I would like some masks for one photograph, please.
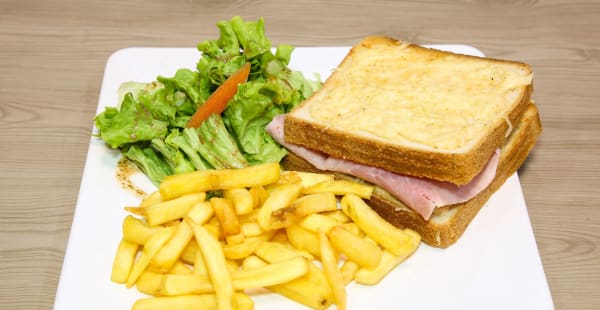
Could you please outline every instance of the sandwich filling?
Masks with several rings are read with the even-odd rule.
[[[427,221],[436,208],[466,202],[485,189],[494,180],[499,160],[499,150],[495,151],[480,173],[467,184],[460,186],[451,183],[403,175],[390,172],[381,168],[359,164],[346,160],[332,157],[326,154],[297,145],[284,142],[284,114],[275,117],[266,128],[267,132],[279,143],[320,170],[336,172],[351,175],[380,186],[418,213]]]

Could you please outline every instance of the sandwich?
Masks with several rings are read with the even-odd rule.
[[[364,39],[351,50],[319,90],[288,114],[275,117],[266,130],[289,151],[282,163],[285,169],[292,170],[333,173],[339,179],[350,179],[373,184],[376,188],[367,203],[385,219],[396,226],[416,230],[424,242],[432,246],[445,248],[456,242],[489,198],[525,161],[542,130],[537,108],[531,97],[533,89],[533,73],[529,65],[520,62],[464,55],[432,49],[382,36],[372,36]]]

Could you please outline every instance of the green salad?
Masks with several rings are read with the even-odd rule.
[[[320,87],[320,81],[307,80],[300,72],[291,70],[288,66],[294,47],[287,45],[279,45],[274,54],[271,50],[271,43],[265,35],[263,18],[253,22],[248,22],[237,16],[230,20],[217,22],[220,33],[219,39],[201,42],[197,47],[201,54],[195,70],[187,68],[178,69],[173,77],[158,76],[152,83],[127,82],[122,84],[119,90],[119,106],[108,107],[94,119],[100,137],[111,148],[119,149],[123,155],[135,163],[156,186],[169,175],[197,170],[235,168],[269,162],[279,162],[287,153],[265,130],[265,126],[277,115],[288,112]],[[246,82],[238,85],[236,94],[228,101],[223,113],[213,113],[196,128],[186,126],[195,112],[204,104],[214,91],[246,64],[250,63],[250,72]]]

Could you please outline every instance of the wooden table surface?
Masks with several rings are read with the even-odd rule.
[[[352,45],[366,35],[383,34],[422,44],[461,43],[475,46],[489,56],[529,62],[535,72],[535,99],[540,109],[544,131],[534,151],[520,171],[520,178],[541,257],[556,309],[598,309],[600,297],[600,158],[600,1],[457,1],[453,3],[438,1],[372,1],[360,0],[334,1],[298,0],[289,2],[268,0],[260,1],[92,1],[40,0],[20,1],[1,0],[0,5],[0,278],[0,309],[47,309],[52,307],[77,197],[105,64],[110,54],[118,49],[134,46],[172,47],[194,47],[199,41],[217,37],[216,21],[239,15],[249,19],[265,18],[267,33],[274,44],[287,43],[297,46],[323,46]]]

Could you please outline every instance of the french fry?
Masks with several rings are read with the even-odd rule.
[[[175,220],[171,220],[166,222],[162,224],[162,227],[166,227],[175,226],[179,225],[179,224],[181,221],[181,219],[173,219]]]
[[[324,230],[319,230],[318,235],[321,253],[321,259],[327,280],[332,289],[334,298],[338,309],[342,310],[346,308],[346,301],[347,295],[345,289],[345,283],[339,268],[338,267],[338,263],[337,256],[334,249],[332,247]]]
[[[125,240],[121,240],[116,253],[113,263],[112,271],[111,276],[111,281],[122,284],[126,283],[128,277],[134,262],[138,249],[138,244],[130,242]]]
[[[321,270],[311,263],[308,263],[308,272],[303,276],[294,280],[279,285],[269,286],[268,289],[309,307],[313,309],[327,309],[333,301],[332,291],[322,270]],[[263,242],[256,252],[257,256],[266,261],[272,263],[288,259],[294,258],[299,256],[298,252],[291,249],[282,244],[274,242]],[[252,260],[253,264],[260,264],[260,261]]]
[[[256,249],[255,254],[259,257],[271,263],[303,256],[303,255],[297,248],[291,247],[286,244],[272,241],[268,241],[263,243]]]
[[[302,257],[297,257],[269,264],[264,266],[251,269],[244,269],[233,273],[234,287],[238,290],[253,288],[267,287],[285,283],[293,280],[305,275],[308,271],[308,262]]]
[[[254,302],[247,294],[239,292],[236,292],[234,296],[235,302],[237,306],[237,310],[250,310],[254,309]]]
[[[134,207],[128,206],[129,207],[124,207],[125,210],[136,215],[144,215],[146,210],[145,208],[160,202],[162,202],[162,199],[159,192],[157,191],[156,191],[144,198],[138,207]]]
[[[218,170],[220,178],[219,189],[246,188],[265,185],[276,182],[279,178],[281,173],[280,167],[278,163],[264,163],[266,164],[261,164],[238,169],[226,169]]]
[[[333,210],[337,209],[336,199],[334,193],[319,193],[315,194],[303,196],[297,199],[290,205],[284,208],[272,212],[271,217],[271,228],[274,229],[283,228],[300,221],[304,216],[311,215],[324,211]]]
[[[213,225],[217,227],[219,227],[219,231],[222,233],[222,228],[219,221],[217,217],[215,216],[216,217],[212,217],[204,224],[207,225]]]
[[[163,200],[170,200],[187,194],[205,192],[218,189],[220,180],[220,177],[215,170],[209,170],[205,171],[197,171],[172,175],[165,178],[159,186],[159,191]]]
[[[345,260],[340,270],[342,275],[343,280],[346,285],[350,283],[353,279],[354,281],[354,276],[356,272],[359,268],[358,264],[350,260]]]
[[[294,249],[296,251],[303,257],[310,261],[314,261],[315,260],[315,256],[308,252],[307,251],[295,249],[291,244],[287,243],[286,246],[287,246]]]
[[[415,251],[407,251],[398,255],[396,255],[385,249],[382,254],[380,263],[374,268],[361,268],[357,270],[354,276],[355,281],[360,284],[369,285],[374,285],[378,283],[394,268],[403,261]],[[416,246],[414,249],[416,250]]]
[[[301,184],[303,188],[308,188],[318,183],[320,183],[326,181],[330,181],[334,180],[334,176],[331,174],[313,173],[309,172],[305,172],[295,171],[296,175],[301,179],[300,184]]]
[[[284,184],[294,183],[297,184],[301,183],[302,180],[299,175],[297,171],[281,171],[280,179],[275,183],[268,185],[271,186],[276,186]]]
[[[160,294],[163,296],[174,296],[198,294],[211,294],[215,293],[214,287],[209,276],[205,275],[191,274],[187,275],[177,274],[168,274],[163,277],[160,289]]]
[[[229,245],[235,245],[240,244],[244,242],[245,238],[244,234],[240,231],[238,234],[229,236],[225,236],[226,244]]]
[[[257,236],[245,238],[243,243],[232,245],[226,245],[223,247],[223,251],[226,258],[231,259],[241,259],[253,253],[260,245],[262,243],[270,239],[273,235],[275,231],[269,231]]]
[[[228,269],[232,274],[240,269],[236,261],[230,259],[226,259],[226,264]]]
[[[223,197],[230,200],[234,203],[235,210],[238,215],[247,214],[253,211],[255,205],[253,195],[245,188],[234,188],[232,189],[228,189],[223,191]]]
[[[241,230],[242,234],[246,237],[251,237],[259,235],[264,233],[265,231],[261,228],[259,224],[255,222],[249,222],[241,224]]]
[[[287,233],[284,231],[286,230],[280,229],[282,230],[277,230],[273,236],[270,240],[272,242],[276,242],[284,244],[288,244],[289,242],[288,238],[287,237]]]
[[[305,275],[308,271],[308,262],[302,257],[296,257],[294,258],[260,266],[250,269],[236,270],[231,273],[234,288],[239,291],[240,290],[265,287],[285,283]],[[209,277],[202,275],[185,275],[169,274],[164,277],[161,288],[161,294],[165,296],[172,296],[194,294],[205,294],[214,292],[214,287]]]
[[[410,239],[401,250],[399,255],[394,254],[387,250],[383,250],[382,257],[379,265],[374,268],[362,268],[357,271],[355,275],[355,279],[357,283],[369,285],[374,285],[380,282],[390,271],[416,251],[420,244],[421,238],[419,234],[409,229],[405,229],[404,232],[408,235]]]
[[[372,268],[377,266],[381,259],[382,251],[378,246],[369,242],[362,238],[357,236],[340,226],[337,226],[330,229],[327,235],[334,248],[345,255],[349,259],[357,263],[362,267]]]
[[[326,181],[318,183],[310,187],[304,189],[303,192],[305,194],[310,194],[326,192],[331,192],[337,195],[341,195],[354,194],[362,198],[368,199],[371,197],[373,190],[373,186],[351,181],[347,180],[334,180],[330,181]]]
[[[224,239],[224,235],[222,229],[222,228],[216,217],[213,217],[212,219],[203,225],[202,226],[206,228],[217,240],[221,240]]]
[[[269,195],[269,193],[265,190],[263,186],[256,186],[249,189],[249,192],[253,199],[253,202],[254,208],[261,206]]]
[[[162,182],[159,187],[162,199],[169,200],[181,196],[192,193],[204,192],[213,190],[250,187],[260,186],[276,182],[280,176],[280,167],[278,163],[267,163],[239,169],[229,169],[198,171],[178,174],[166,177]]]
[[[146,209],[141,207],[135,207],[127,206],[123,208],[125,209],[124,210],[131,213],[135,215],[142,215],[142,217],[145,213]]]
[[[180,259],[184,262],[190,264],[195,264],[196,257],[199,250],[198,246],[195,240],[191,240],[186,246],[182,252],[180,256]]]
[[[264,186],[264,189],[269,193],[275,188],[276,188],[282,185],[291,184],[296,184],[300,186],[301,186],[301,180],[296,171],[281,171],[281,174],[279,179],[277,182],[269,184]]]
[[[181,221],[176,227],[175,232],[171,238],[160,250],[152,260],[158,266],[166,269],[170,269],[178,260],[181,254],[187,245],[193,237],[193,233],[189,225],[185,221]]]
[[[136,286],[139,291],[146,294],[154,296],[161,296],[161,285],[163,281],[164,274],[154,272],[146,270],[139,277],[136,283]]]
[[[183,218],[192,208],[195,204],[205,200],[206,194],[204,193],[194,193],[166,201],[147,207],[145,213],[147,221],[150,226],[162,224],[174,220]]]
[[[336,210],[337,208],[337,204],[336,199],[334,194],[330,192],[323,193],[319,193],[302,196],[294,201],[289,208],[294,209],[294,213],[300,216],[306,216],[315,213],[320,213],[320,212]]]
[[[203,224],[209,220],[214,215],[214,211],[209,201],[202,201],[194,204],[187,214],[188,218],[197,224]]]
[[[275,230],[282,228],[284,228],[297,223],[303,218],[294,212],[294,209],[289,209],[291,208],[287,207],[275,211],[271,213],[269,224],[268,224],[270,229]]]
[[[198,254],[199,255],[195,255],[194,266],[193,274],[200,275],[208,275],[208,271],[202,255]]]
[[[215,215],[222,227],[224,236],[226,237],[240,234],[241,231],[239,221],[233,204],[229,199],[215,197],[210,199],[210,203],[214,211]]]
[[[186,218],[186,220],[192,229],[201,253],[206,264],[211,281],[215,287],[215,293],[217,300],[217,305],[218,309],[234,309],[233,298],[234,290],[230,274],[227,268],[223,249],[217,239],[209,233],[207,229],[200,225],[194,223],[190,220]]]
[[[365,236],[364,232],[353,222],[348,222],[350,223],[345,223],[341,225],[344,228],[355,235],[361,237],[361,238]]]
[[[183,263],[183,262],[179,260],[177,261],[176,261],[168,272],[170,274],[193,274],[193,273],[192,269]]]
[[[332,218],[321,214],[315,213],[305,217],[302,221],[299,222],[299,226],[303,228],[312,232],[317,232],[321,229],[325,230],[326,232],[333,228],[333,227],[342,225],[343,224]]]
[[[141,208],[145,208],[155,204],[163,201],[159,191],[155,191],[142,200],[139,206]]]
[[[261,207],[258,216],[257,220],[259,225],[265,230],[271,230],[271,216],[274,211],[284,208],[291,204],[298,196],[302,189],[300,185],[291,183],[289,184],[284,184],[276,187],[272,190],[270,194]]]
[[[253,269],[265,266],[267,265],[267,262],[266,262],[257,256],[255,255],[250,255],[243,259],[242,264],[242,269],[244,270]]]
[[[253,209],[252,212],[251,212],[247,214],[243,214],[238,216],[238,220],[243,224],[244,223],[257,223],[257,220],[260,209]]]
[[[145,244],[149,237],[163,228],[157,226],[151,227],[146,223],[142,220],[131,215],[125,217],[122,225],[123,237],[124,240],[141,245]]]
[[[220,309],[218,302],[218,297],[213,294],[206,294],[202,295],[191,295],[168,297],[155,297],[139,299],[134,304],[132,308],[134,310],[160,310],[167,309],[190,310],[200,309],[209,310],[213,310]],[[238,310],[248,310],[253,309],[254,304],[248,295],[241,293],[235,293],[233,296],[234,301]]]
[[[153,258],[167,241],[171,238],[175,230],[175,227],[166,227],[157,232],[150,237],[147,241],[144,246],[141,254],[138,259],[133,266],[126,282],[126,287],[130,288],[134,285],[138,278],[141,274],[148,266]]]
[[[281,230],[276,233],[276,234],[269,242],[279,243],[289,250],[292,250],[297,256],[301,256],[308,260],[309,261],[313,261],[315,260],[315,256],[307,251],[296,248],[291,244],[290,244],[285,231]]]
[[[404,231],[394,226],[382,218],[359,197],[352,194],[344,196],[341,200],[342,210],[364,231],[367,236],[391,252],[396,255],[401,255],[412,239],[412,234]]]
[[[336,209],[336,210],[325,212],[320,213],[322,214],[332,218],[339,222],[344,224],[348,223],[352,223],[352,220],[340,209]]]
[[[311,254],[317,257],[320,257],[320,247],[318,237],[315,233],[310,231],[303,228],[298,225],[290,225],[292,226],[286,227],[286,231],[289,242],[296,248],[300,250],[306,251]]]
[[[322,271],[315,266],[309,263],[309,271],[306,275],[288,282],[267,287],[271,291],[286,297],[310,308],[323,310],[328,308],[334,300],[329,286]],[[260,259],[258,260],[252,260],[252,268],[256,268],[268,264]]]
[[[161,267],[155,264],[151,261],[149,265],[146,267],[145,271],[149,271],[162,274],[165,274],[169,272],[169,269]]]

